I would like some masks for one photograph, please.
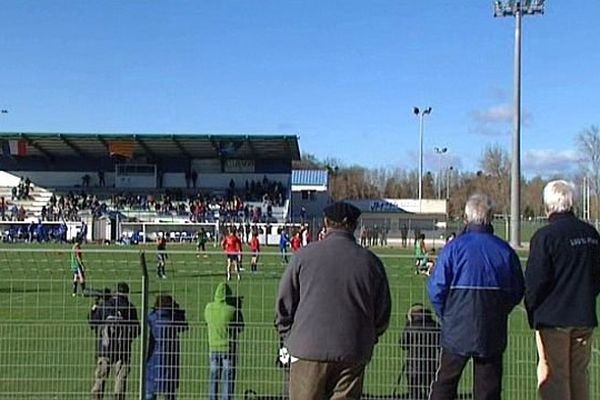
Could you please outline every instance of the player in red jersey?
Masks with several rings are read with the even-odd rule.
[[[302,246],[302,241],[300,236],[300,232],[296,231],[292,238],[290,242],[291,247],[293,252],[297,252]]]
[[[251,263],[251,270],[253,273],[257,271],[257,265],[259,257],[260,249],[260,243],[258,237],[258,232],[253,230],[252,237],[250,240],[250,246],[252,254]]]
[[[234,228],[229,228],[228,233],[224,238],[222,242],[222,246],[225,251],[227,258],[227,280],[231,280],[231,272],[234,267],[237,274],[237,279],[240,280],[241,279],[238,261],[239,260],[239,256],[242,250],[242,245],[241,241],[237,235]]]

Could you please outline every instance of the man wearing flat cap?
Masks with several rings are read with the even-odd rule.
[[[359,209],[347,202],[336,202],[324,209],[325,239],[312,243],[295,254],[280,282],[276,306],[276,326],[291,356],[289,395],[291,400],[326,399],[360,399],[362,393],[364,370],[372,355],[374,345],[387,328],[391,311],[391,304],[388,280],[381,260],[370,251],[357,244],[354,235],[360,213]]]

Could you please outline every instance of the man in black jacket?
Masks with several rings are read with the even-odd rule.
[[[93,306],[90,315],[90,326],[96,333],[98,342],[97,351],[97,363],[94,382],[91,392],[93,400],[102,400],[104,393],[105,383],[113,366],[114,381],[113,391],[115,400],[123,400],[126,396],[126,386],[131,354],[131,342],[140,335],[140,325],[135,307],[128,299],[129,288],[126,283],[122,282],[117,285],[117,293],[99,304]]]
[[[543,197],[549,224],[536,232],[530,243],[530,253],[525,274],[526,282],[525,303],[531,327],[535,329],[539,357],[538,372],[538,391],[542,400],[589,400],[588,369],[591,353],[591,343],[593,328],[597,326],[596,307],[596,298],[600,290],[600,235],[592,226],[580,220],[573,215],[574,187],[570,182],[558,180],[549,182],[544,189]]]

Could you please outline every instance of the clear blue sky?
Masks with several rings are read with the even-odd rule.
[[[425,170],[437,169],[433,146],[448,146],[448,162],[463,169],[475,170],[484,146],[497,144],[510,149],[510,107],[512,100],[514,20],[510,18],[493,19],[491,0],[363,1],[270,0],[142,1],[55,1],[3,0],[0,13],[0,108],[8,109],[10,114],[0,114],[0,131],[172,133],[299,134],[301,151],[372,167],[416,167],[418,147],[418,121],[412,113],[412,105],[434,107],[425,127]],[[600,2],[596,0],[570,1],[546,0],[546,14],[524,19],[523,64],[523,164],[525,173],[564,171],[575,163],[574,138],[583,128],[600,123]]]

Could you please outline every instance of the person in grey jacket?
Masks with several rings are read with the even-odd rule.
[[[391,304],[388,280],[381,260],[370,251],[358,245],[353,235],[361,211],[349,203],[337,202],[324,209],[324,220],[327,232],[324,240],[313,243],[296,253],[287,268],[280,282],[276,305],[276,327],[291,355],[290,382],[290,400],[331,398],[342,399],[360,399],[365,367],[371,358],[374,346],[389,324]]]

